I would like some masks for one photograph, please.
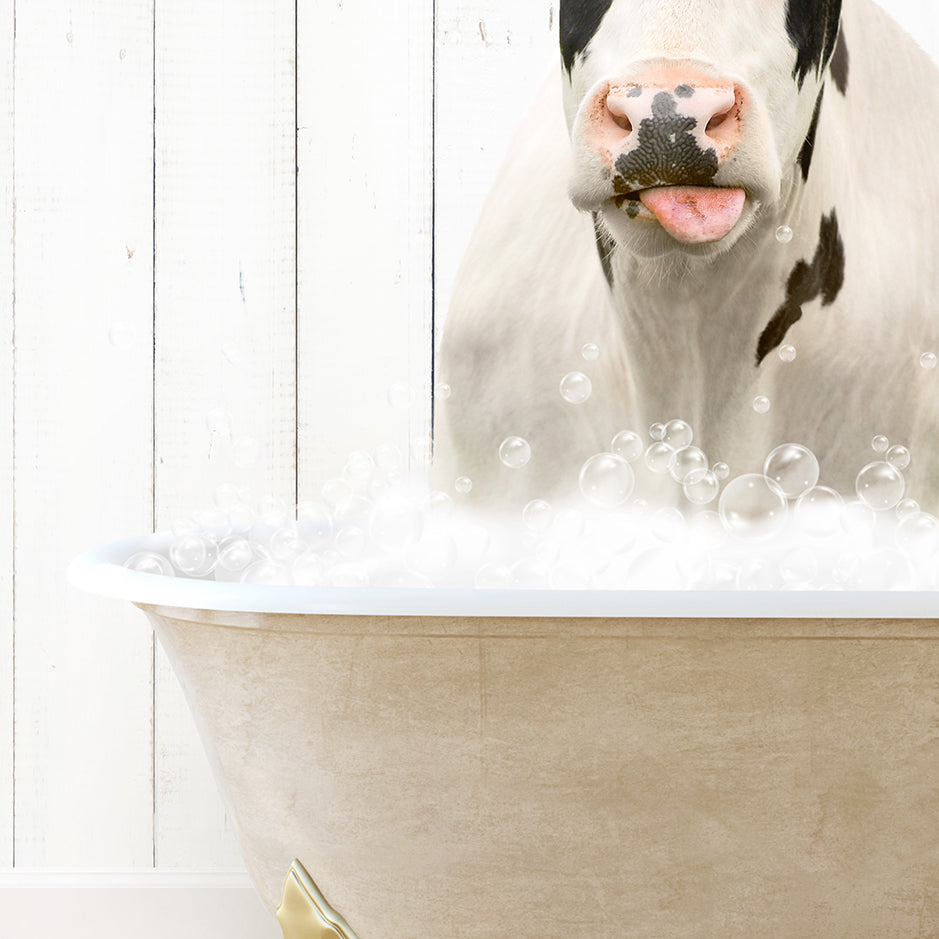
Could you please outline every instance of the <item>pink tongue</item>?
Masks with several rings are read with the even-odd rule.
[[[737,222],[742,212],[745,200],[743,189],[687,186],[671,186],[642,190],[639,194],[639,199],[656,217],[659,222],[672,237],[681,242],[693,244],[717,241],[727,235]]]

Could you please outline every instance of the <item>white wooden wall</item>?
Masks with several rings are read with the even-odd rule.
[[[138,611],[66,588],[63,572],[71,556],[96,543],[161,527],[211,502],[214,486],[231,480],[294,499],[340,470],[346,453],[388,440],[419,450],[428,425],[431,308],[441,320],[456,266],[521,107],[556,60],[557,3],[544,0],[342,0],[295,4],[293,0],[133,0],[0,0],[0,870],[239,871],[242,866],[176,681]],[[939,50],[939,13],[928,0],[884,0],[935,56]],[[416,403],[408,413],[389,409],[385,391],[397,380],[413,385]]]

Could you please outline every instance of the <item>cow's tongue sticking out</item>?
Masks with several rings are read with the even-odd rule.
[[[639,198],[645,207],[651,211],[665,230],[678,241],[689,244],[707,243],[719,240],[729,233],[741,216],[746,196],[743,189],[690,186],[670,186],[639,191]]]

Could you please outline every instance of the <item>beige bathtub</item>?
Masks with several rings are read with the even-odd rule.
[[[127,571],[118,564],[152,538],[108,546],[77,560],[70,575],[79,586],[132,600],[147,613],[182,682],[235,825],[246,864],[264,902],[275,911],[292,861],[298,858],[319,889],[326,920],[285,923],[287,939],[345,936],[361,939],[602,939],[910,937],[939,936],[939,601],[934,594],[703,594],[310,590],[177,581]]]

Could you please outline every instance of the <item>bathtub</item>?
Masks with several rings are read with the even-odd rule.
[[[120,563],[135,551],[166,547],[166,535],[114,542],[74,561],[69,579],[83,589],[133,602],[146,613],[181,680],[234,825],[248,871],[268,908],[278,911],[286,939],[569,939],[679,939],[683,937],[911,937],[939,935],[939,595],[924,593],[354,590],[251,586],[159,577],[128,571]]]

